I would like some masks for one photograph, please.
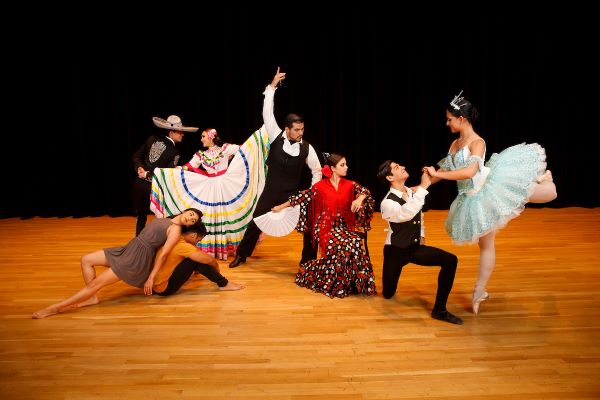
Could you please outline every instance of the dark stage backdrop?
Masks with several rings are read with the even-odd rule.
[[[406,166],[411,174],[408,184],[418,184],[423,165],[435,165],[445,154],[454,137],[445,126],[445,106],[461,89],[482,113],[474,128],[487,140],[487,156],[520,142],[538,142],[546,148],[549,167],[553,172],[560,196],[549,207],[577,206],[594,207],[600,205],[593,183],[596,173],[586,164],[597,154],[586,140],[597,125],[593,124],[588,91],[597,83],[597,68],[589,61],[597,50],[591,27],[572,21],[519,17],[481,16],[468,21],[458,15],[427,18],[418,23],[406,15],[401,17],[352,9],[331,16],[296,15],[290,20],[267,26],[255,17],[249,18],[243,11],[216,12],[183,41],[159,46],[150,51],[135,50],[141,37],[124,39],[113,55],[106,48],[96,57],[71,58],[62,68],[68,80],[62,87],[68,98],[60,124],[46,123],[48,141],[31,143],[27,137],[19,137],[21,151],[43,159],[43,174],[27,161],[14,184],[18,195],[3,200],[1,217],[131,215],[130,187],[135,175],[130,157],[149,135],[164,132],[152,125],[151,117],[178,114],[186,125],[216,128],[224,141],[241,144],[261,123],[262,92],[279,66],[287,73],[286,86],[276,92],[275,112],[280,125],[286,113],[295,112],[305,117],[305,137],[318,151],[345,153],[350,168],[348,177],[368,187],[379,202],[387,189],[374,179],[379,163],[390,158]],[[426,206],[446,210],[456,194],[456,182],[442,182],[431,187]],[[199,134],[187,134],[179,147],[185,163],[200,146]],[[565,30],[570,23],[575,29]]]

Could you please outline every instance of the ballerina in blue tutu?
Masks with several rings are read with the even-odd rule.
[[[495,252],[494,243],[496,232],[521,213],[528,202],[537,203],[549,202],[557,197],[556,188],[550,171],[546,170],[545,151],[539,144],[519,144],[492,155],[488,162],[484,164],[486,147],[485,142],[474,130],[472,126],[479,114],[476,108],[462,96],[462,90],[450,103],[446,113],[446,124],[452,133],[458,133],[459,137],[451,145],[446,157],[439,162],[439,169],[429,166],[423,169],[431,176],[432,184],[442,179],[457,181],[458,195],[451,205],[445,226],[447,232],[456,244],[478,243],[480,250],[478,275],[473,294],[472,301],[473,313],[478,314],[481,302],[489,298],[486,288],[495,264]]]

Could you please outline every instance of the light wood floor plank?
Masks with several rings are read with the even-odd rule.
[[[434,300],[438,268],[406,266],[395,298],[386,301],[382,296],[332,299],[296,286],[294,280],[303,238],[296,233],[284,238],[266,238],[246,264],[231,271],[223,261],[220,269],[230,280],[247,283],[247,289],[237,292],[221,292],[203,277],[194,277],[179,294],[166,298],[144,296],[141,290],[119,283],[100,291],[101,304],[41,320],[31,320],[31,312],[71,295],[83,285],[78,261],[84,253],[128,242],[135,226],[131,217],[5,219],[0,221],[0,323],[0,399],[229,399],[449,399],[600,399],[600,209],[565,208],[561,209],[528,209],[497,235],[497,265],[488,288],[492,299],[484,303],[478,316],[470,314],[470,296],[477,272],[478,247],[453,245],[442,228],[447,211],[426,212],[427,242],[455,253],[459,258],[459,268],[447,308],[463,318],[466,324],[458,327],[429,318]],[[377,214],[368,240],[380,292],[384,225]]]

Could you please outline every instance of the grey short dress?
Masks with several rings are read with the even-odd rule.
[[[108,248],[104,249],[104,253],[111,268],[118,277],[128,284],[142,289],[153,267],[156,251],[166,242],[167,236],[167,230],[173,222],[169,217],[163,219],[154,219],[143,229],[139,235],[133,239],[125,246]]]

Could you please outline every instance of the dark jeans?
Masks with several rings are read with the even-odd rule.
[[[195,271],[203,275],[211,281],[215,283],[220,287],[224,287],[228,284],[228,280],[224,277],[212,267],[209,265],[196,262],[188,258],[187,258],[180,262],[177,266],[169,279],[167,287],[163,292],[153,292],[158,295],[163,296],[167,296],[172,294],[179,290],[184,283],[188,280]]]
[[[438,286],[435,304],[433,310],[439,312],[446,311],[446,303],[449,295],[452,288],[457,267],[457,257],[453,254],[434,247],[417,244],[404,249],[391,245],[384,245],[384,252],[383,275],[383,296],[387,299],[393,297],[396,291],[402,269],[406,264],[411,263],[424,266],[442,266],[438,276]]]

